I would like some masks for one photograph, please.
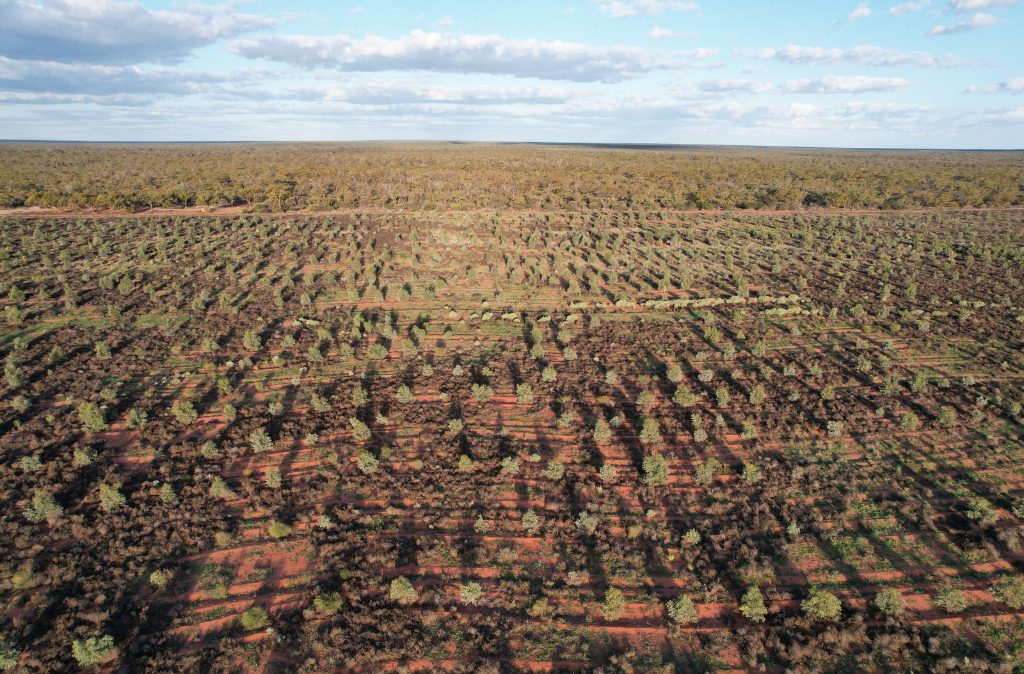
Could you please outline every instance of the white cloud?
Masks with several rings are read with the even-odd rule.
[[[706,80],[698,83],[697,88],[704,93],[767,93],[774,90],[775,86],[771,83],[747,79],[719,79],[715,80]]]
[[[973,15],[966,21],[948,26],[944,25],[935,25],[928,33],[929,36],[933,36],[946,35],[967,32],[992,27],[1005,23],[1003,20],[991,15],[979,12]]]
[[[349,12],[350,14],[355,15],[361,14],[366,12],[367,8],[363,6],[357,6],[350,9]]]
[[[1017,4],[1018,0],[950,0],[949,4],[951,9],[957,13],[968,13],[993,8],[1009,6]]]
[[[993,113],[989,117],[992,121],[1005,122],[1016,124],[1024,124],[1024,107],[1018,107],[1003,112]]]
[[[700,33],[696,32],[679,31],[658,27],[654,27],[647,33],[649,37],[658,39],[673,38],[690,38],[695,39],[700,37]]]
[[[371,82],[352,83],[316,90],[303,90],[285,93],[286,98],[306,98],[325,101],[341,101],[359,105],[390,106],[422,103],[458,105],[556,104],[581,97],[588,94],[562,88],[545,86],[497,86],[491,85],[467,87],[429,85],[416,82],[386,81],[369,81]]]
[[[232,5],[187,4],[182,11],[151,11],[138,3],[112,0],[0,0],[0,55],[18,59],[113,64],[180,61],[195,49],[248,31],[273,25],[274,21],[266,17],[235,12]]]
[[[983,89],[987,93],[1008,93],[1017,94],[1024,93],[1024,77],[1015,77],[999,83],[987,86]],[[969,91],[973,93],[979,89],[973,85]]]
[[[909,13],[919,11],[925,8],[930,4],[930,0],[919,0],[917,1],[909,1],[892,7],[888,10],[890,15],[898,16]]]
[[[871,11],[868,2],[862,2],[848,15],[847,20],[849,23],[860,19],[869,17],[871,15]]]
[[[951,54],[935,56],[925,52],[905,52],[872,45],[859,45],[850,49],[828,48],[790,44],[780,48],[765,48],[750,52],[737,52],[738,55],[749,55],[761,60],[768,60],[794,64],[858,65],[877,67],[911,66],[926,67],[950,67],[966,65],[972,63]]]
[[[808,78],[791,80],[777,84],[760,80],[742,79],[722,79],[701,81],[696,85],[699,92],[705,94],[742,93],[757,94],[777,92],[793,94],[856,94],[860,93],[890,91],[902,88],[910,84],[906,79],[889,77],[849,76],[826,76],[819,78]]]
[[[696,11],[699,7],[698,3],[690,1],[672,0],[613,0],[609,2],[598,2],[599,9],[603,13],[616,18],[659,15],[666,11]]]
[[[456,23],[454,19],[450,16],[446,16],[434,22],[434,27],[439,28],[447,28],[452,26]]]
[[[209,90],[209,85],[231,82],[241,84],[252,78],[243,73],[214,74],[163,68],[144,68],[137,66],[117,66],[90,64],[72,64],[49,61],[23,61],[0,57],[0,90],[45,95],[91,95],[95,97],[134,95],[180,95]]]
[[[842,76],[828,76],[819,78],[808,78],[789,81],[784,86],[789,93],[812,94],[850,94],[872,92],[893,91],[907,86],[909,82],[903,78],[893,77]]]
[[[620,82],[669,65],[665,55],[642,48],[621,46],[608,47],[558,41],[544,42],[532,39],[509,39],[496,35],[450,35],[415,30],[396,39],[374,36],[358,39],[346,35],[324,36],[262,36],[233,43],[232,49],[242,56],[276,61],[307,68],[332,68],[348,71],[376,72],[383,71],[425,71],[455,73],[497,74],[555,80]],[[689,55],[695,58],[708,57],[695,52]]]

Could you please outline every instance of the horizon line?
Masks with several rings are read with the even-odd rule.
[[[1024,147],[1014,148],[878,146],[862,146],[766,145],[713,143],[589,142],[473,140],[416,140],[412,139],[342,140],[218,140],[214,141],[192,140],[79,140],[53,139],[18,139],[0,138],[0,144],[6,145],[10,144],[125,145],[307,145],[325,144],[346,145],[372,144],[467,145],[530,145],[556,147],[641,150],[708,149],[722,148],[727,149],[878,151],[909,152],[991,152],[1005,153],[1024,152]]]

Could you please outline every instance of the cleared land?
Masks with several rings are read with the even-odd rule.
[[[291,213],[2,218],[5,377],[0,408],[0,636],[3,656],[22,672],[66,671],[90,656],[108,671],[611,671],[1009,671],[1024,666],[1023,428],[1024,213],[1015,209],[943,212],[687,214],[653,210],[561,211]]]

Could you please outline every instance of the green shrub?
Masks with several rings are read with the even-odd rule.
[[[62,506],[57,503],[52,495],[42,490],[36,490],[33,495],[30,506],[25,511],[25,516],[30,522],[37,523],[45,520],[51,523],[55,522],[62,516],[64,511]]]
[[[351,417],[349,420],[352,431],[353,440],[357,442],[363,442],[367,441],[371,438],[372,434],[368,426],[356,417]]]
[[[764,603],[763,596],[758,586],[751,586],[743,596],[739,609],[742,615],[753,622],[764,622],[767,616],[767,609]]]
[[[169,570],[158,569],[152,572],[149,576],[149,583],[155,588],[159,590],[165,589],[169,583],[173,575]]]
[[[575,522],[577,529],[588,534],[593,534],[596,530],[599,524],[599,518],[584,510],[580,512]]]
[[[620,618],[624,611],[626,606],[625,598],[622,592],[617,588],[611,587],[605,595],[605,599],[601,606],[601,612],[605,620],[612,622],[616,621]]]
[[[695,606],[691,598],[684,595],[668,602],[667,609],[670,619],[677,624],[694,624],[698,622],[698,614]]]
[[[174,417],[183,425],[190,425],[195,422],[199,415],[193,404],[189,401],[185,400],[175,400],[172,404],[171,410]]]
[[[996,582],[992,589],[993,595],[1014,610],[1019,610],[1024,609],[1024,577],[1017,575],[1009,575],[1001,578]]]
[[[493,389],[491,386],[484,384],[473,384],[471,388],[472,396],[481,404],[488,402],[493,396]]]
[[[95,403],[89,402],[81,402],[77,408],[77,414],[86,431],[93,432],[99,432],[107,430],[109,427],[105,420],[105,416],[103,412]]]
[[[659,486],[667,484],[669,475],[666,458],[661,454],[652,454],[645,457],[643,461],[643,482],[648,485],[653,486]]]
[[[364,449],[357,452],[356,463],[358,469],[365,474],[375,473],[379,466],[379,461],[372,453]]]
[[[556,460],[550,460],[542,474],[546,478],[555,481],[559,480],[564,476],[565,470],[565,466],[563,462]]]
[[[839,598],[833,594],[823,590],[815,589],[810,592],[810,596],[800,604],[805,614],[812,618],[820,620],[828,620],[838,618],[841,614],[842,606]]]
[[[99,487],[99,499],[101,508],[106,511],[112,511],[123,507],[126,503],[126,498],[119,490],[117,486],[105,483],[101,483]]]
[[[273,446],[273,441],[265,429],[262,428],[252,431],[249,437],[249,442],[254,452],[261,453],[270,450]]]
[[[343,605],[343,599],[339,592],[331,592],[319,594],[313,599],[313,604],[317,611],[323,614],[332,615],[338,612]]]
[[[904,613],[905,608],[901,594],[896,590],[891,588],[880,591],[876,596],[874,602],[877,608],[885,615],[895,617]]]
[[[460,586],[460,599],[462,603],[472,605],[477,603],[483,595],[482,586],[477,582],[470,582]]]
[[[267,528],[268,534],[273,538],[278,540],[290,536],[293,531],[292,527],[275,519],[270,522]]]
[[[948,586],[939,590],[933,599],[933,604],[949,613],[959,613],[964,611],[968,605],[967,599],[963,592],[959,589],[951,586]]]
[[[412,604],[419,600],[418,593],[409,580],[403,576],[399,576],[391,581],[389,589],[389,595],[390,599],[404,605]]]
[[[4,640],[0,640],[0,671],[6,671],[12,669],[17,665],[20,658],[21,651],[11,644]]]
[[[534,509],[531,508],[524,513],[521,519],[521,523],[524,529],[531,534],[535,534],[540,528],[540,519]]]
[[[252,606],[240,615],[239,620],[242,627],[245,631],[252,631],[264,629],[269,625],[269,615],[264,608],[257,606]]]
[[[639,438],[642,444],[647,445],[658,444],[663,440],[660,432],[660,426],[657,420],[646,416],[643,420]]]
[[[763,477],[760,467],[752,463],[745,463],[742,474],[742,479],[749,484],[755,484],[761,481]]]
[[[100,637],[93,637],[83,640],[75,639],[72,644],[72,655],[81,667],[88,668],[108,662],[116,656],[113,637],[109,635],[104,635]]]

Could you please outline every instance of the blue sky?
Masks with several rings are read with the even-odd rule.
[[[492,2],[287,2],[275,0],[188,2],[101,0],[0,0],[0,138],[126,141],[305,140],[477,140],[794,145],[880,147],[1024,148],[1024,0],[790,1],[591,0]]]

